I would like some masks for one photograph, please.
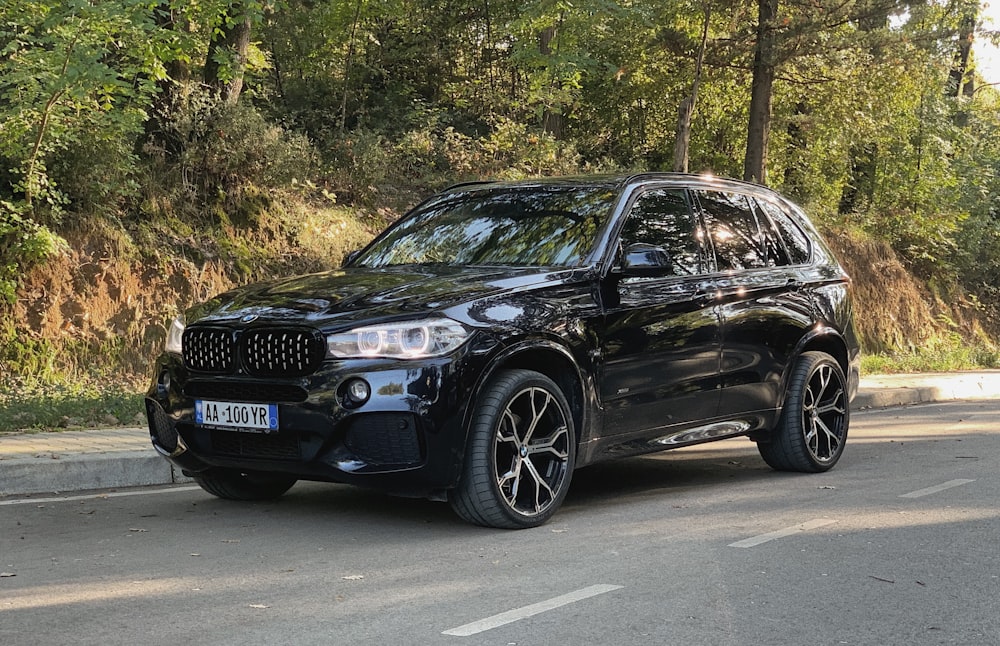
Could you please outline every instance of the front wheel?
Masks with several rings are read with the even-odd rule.
[[[219,469],[201,473],[193,476],[195,481],[203,490],[217,497],[230,500],[251,501],[268,500],[278,498],[294,485],[297,481],[294,477],[260,473],[256,473],[226,470]]]
[[[838,362],[826,353],[813,351],[801,354],[792,370],[782,412],[777,425],[767,440],[758,442],[758,450],[767,464],[777,470],[816,473],[826,471],[833,467],[842,455],[847,437],[849,421],[848,391],[843,371]]]
[[[474,409],[463,472],[458,485],[449,498],[452,509],[467,522],[490,527],[516,529],[539,526],[548,520],[560,506],[568,490],[575,461],[575,436],[571,412],[567,400],[557,385],[546,376],[530,370],[507,370],[498,374],[485,388]]]

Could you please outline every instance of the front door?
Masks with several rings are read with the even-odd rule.
[[[662,266],[644,266],[641,271],[630,271],[628,267],[613,269],[605,281],[605,324],[600,337],[604,363],[599,392],[606,410],[605,435],[639,434],[716,416],[719,396],[720,348],[720,319],[715,303],[714,285],[707,275],[707,258],[700,221],[692,209],[686,191],[678,189],[650,189],[640,194],[634,201],[620,235],[620,248],[626,252],[640,245],[652,251],[648,257],[662,259]]]

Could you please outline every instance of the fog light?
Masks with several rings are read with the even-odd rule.
[[[346,392],[348,400],[353,404],[357,406],[363,404],[369,399],[371,392],[369,384],[362,379],[352,379],[347,385]]]

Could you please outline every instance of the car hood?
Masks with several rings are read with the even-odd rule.
[[[260,283],[232,290],[187,311],[188,323],[278,322],[304,324],[329,329],[365,322],[396,319],[439,312],[499,293],[561,283],[574,274],[573,270],[541,270],[534,268],[406,267],[381,268],[347,268]]]

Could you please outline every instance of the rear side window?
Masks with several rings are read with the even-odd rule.
[[[651,190],[642,194],[634,204],[624,225],[620,237],[623,248],[636,243],[643,243],[663,248],[670,256],[672,273],[676,275],[693,275],[702,273],[701,254],[701,233],[697,221],[685,198],[684,190]]]
[[[757,200],[773,222],[785,244],[791,264],[803,264],[808,262],[811,255],[810,241],[808,237],[787,212],[778,205],[766,200]]]
[[[698,191],[698,197],[702,208],[706,226],[714,246],[718,271],[724,271],[768,267],[768,256],[757,220],[751,208],[747,197],[741,194],[716,191]]]

